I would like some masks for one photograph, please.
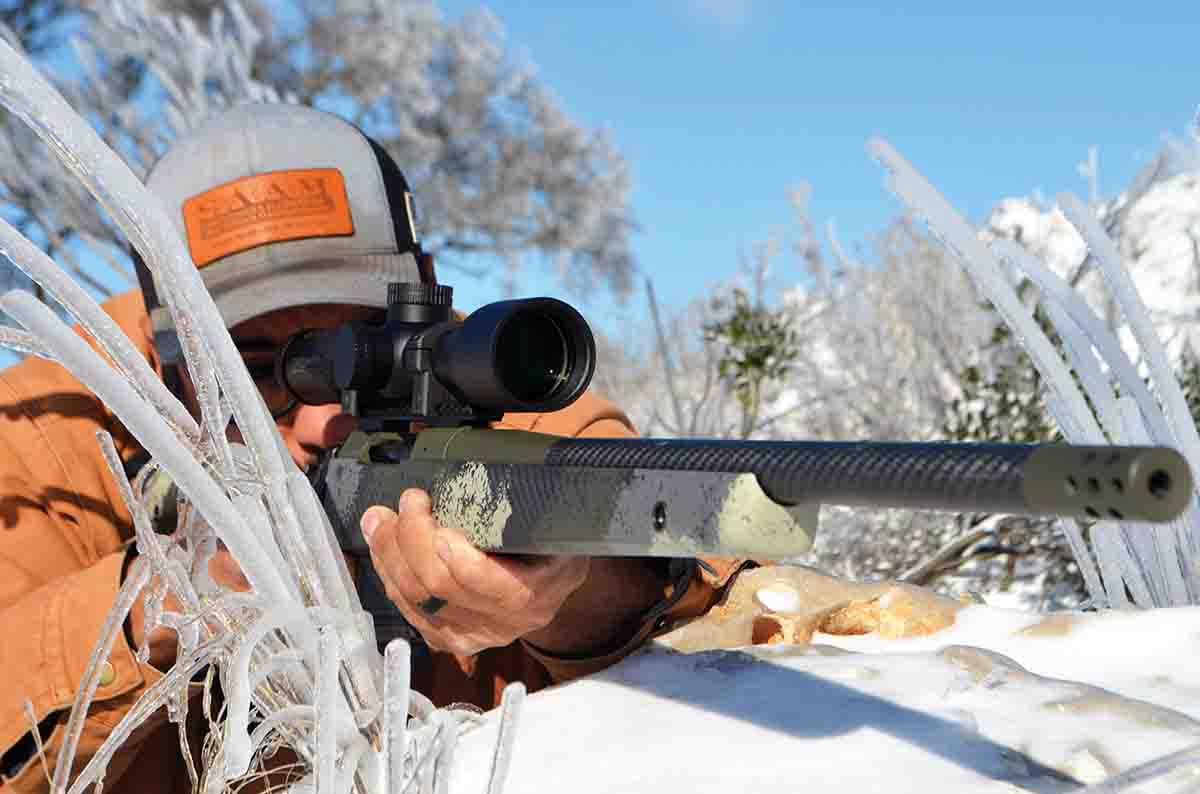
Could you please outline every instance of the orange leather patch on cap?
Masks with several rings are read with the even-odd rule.
[[[305,169],[278,171],[236,179],[186,200],[183,204],[183,217],[191,255],[197,267],[201,268],[222,257],[268,243],[312,237],[351,235],[354,231],[343,176],[337,169]]]

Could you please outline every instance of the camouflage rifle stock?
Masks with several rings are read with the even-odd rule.
[[[1163,522],[1181,515],[1193,493],[1191,472],[1181,454],[1167,447],[930,443],[883,443],[564,438],[523,431],[461,427],[427,429],[413,436],[357,433],[325,464],[323,500],[344,548],[364,553],[366,546],[357,528],[360,515],[373,504],[394,506],[401,491],[414,486],[429,491],[435,516],[443,526],[461,528],[475,544],[486,550],[530,554],[789,557],[811,548],[821,504],[966,512],[1001,512],[1025,515]]]

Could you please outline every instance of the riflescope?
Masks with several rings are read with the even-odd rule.
[[[563,301],[546,297],[490,302],[460,321],[452,313],[452,288],[446,285],[389,283],[386,313],[379,322],[351,322],[326,330],[304,331],[288,339],[276,361],[276,376],[297,400],[312,405],[341,402],[347,411],[359,417],[363,430],[417,421],[429,426],[484,424],[508,412],[549,412],[568,406],[585,391],[595,371],[595,343],[590,327],[578,311]]]

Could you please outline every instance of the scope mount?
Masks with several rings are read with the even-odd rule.
[[[416,423],[429,427],[454,426],[486,427],[501,417],[502,413],[482,411],[464,400],[434,376],[432,365],[433,346],[438,336],[457,326],[452,309],[453,287],[440,284],[393,282],[388,285],[386,314],[382,322],[359,329],[368,332],[345,337],[337,356],[339,370],[356,368],[369,361],[374,352],[368,341],[370,337],[404,340],[398,370],[382,388],[347,388],[342,391],[341,404],[344,412],[358,417],[360,430],[370,433],[395,433],[406,437],[412,434],[411,424]]]

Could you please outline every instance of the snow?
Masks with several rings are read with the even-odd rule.
[[[927,636],[896,639],[816,633],[811,645],[761,645],[686,654],[655,646],[602,673],[529,696],[523,711],[506,792],[571,791],[577,794],[656,791],[719,792],[954,792],[1067,791],[1200,742],[1200,607],[1045,616],[978,605],[962,607],[953,625]],[[480,791],[495,740],[495,712],[459,743],[451,792]],[[1175,791],[1186,771],[1137,791]]]
[[[1153,182],[1132,204],[1124,194],[1097,210],[1101,221],[1115,241],[1132,278],[1172,356],[1178,356],[1186,339],[1200,351],[1200,329],[1196,325],[1200,303],[1200,174],[1185,171]],[[1087,251],[1084,241],[1057,206],[1045,207],[1035,199],[1009,198],[999,202],[985,222],[986,236],[1014,239],[1059,275],[1064,277],[1083,261]],[[1094,272],[1080,280],[1079,288],[1093,308],[1104,317],[1107,293]],[[1121,336],[1128,353],[1137,350],[1128,334]]]

